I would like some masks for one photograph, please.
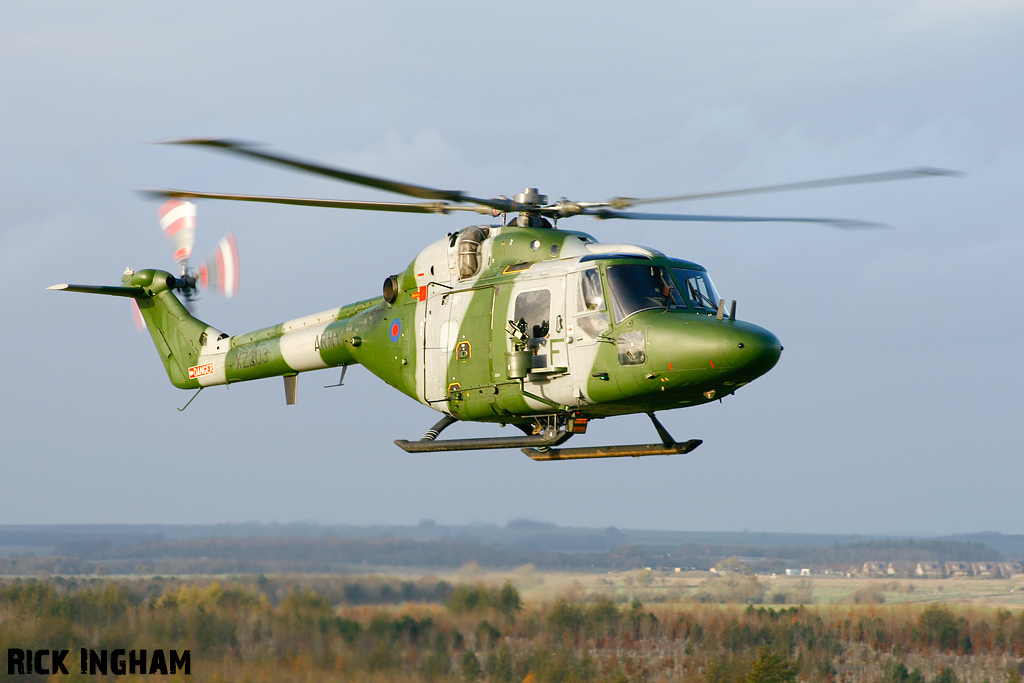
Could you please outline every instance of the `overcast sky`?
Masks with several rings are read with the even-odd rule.
[[[1024,2],[1009,0],[556,3],[527,1],[505,4],[471,2],[301,3],[7,3],[0,31],[0,262],[3,377],[0,394],[0,523],[193,523],[309,520],[326,523],[498,522],[524,517],[569,525],[694,530],[941,534],[987,530],[1024,534],[1022,397],[1024,154]],[[231,136],[352,169],[483,196],[511,195],[528,186],[576,200],[697,192],[919,166],[959,169],[967,176],[688,203],[664,210],[843,217],[883,222],[893,229],[855,232],[800,224],[749,225],[595,222],[580,218],[568,225],[604,241],[640,243],[706,265],[724,298],[738,300],[738,316],[777,333],[786,349],[776,369],[721,403],[660,414],[675,438],[705,441],[689,456],[537,464],[516,450],[406,455],[392,439],[419,437],[438,416],[355,366],[339,389],[335,370],[300,375],[298,405],[286,407],[280,379],[210,389],[181,413],[191,394],[171,387],[148,335],[136,335],[126,301],[44,290],[54,282],[117,284],[124,268],[171,267],[172,257],[155,220],[158,205],[132,192],[145,187],[383,200],[397,197],[197,150],[147,144],[178,136]],[[437,217],[201,202],[197,258],[232,229],[242,257],[242,295],[231,302],[204,297],[197,314],[220,329],[236,334],[379,294],[384,277],[404,269],[422,247],[473,220],[465,215]],[[656,442],[649,420],[642,416],[599,421],[572,445]],[[500,434],[494,426],[456,425],[446,437]]]

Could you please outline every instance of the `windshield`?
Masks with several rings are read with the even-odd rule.
[[[661,266],[639,265],[614,265],[607,268],[607,276],[612,295],[613,307],[616,322],[620,322],[627,317],[639,311],[657,309],[686,308],[685,303],[666,268]]]
[[[672,271],[677,281],[695,308],[709,310],[718,310],[719,296],[706,272],[696,270],[677,268],[673,268]]]

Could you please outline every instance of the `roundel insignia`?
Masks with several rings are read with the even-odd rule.
[[[389,335],[391,342],[397,342],[401,336],[401,319],[394,319],[390,326]]]

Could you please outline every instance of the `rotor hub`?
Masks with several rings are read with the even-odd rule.
[[[514,201],[521,204],[529,204],[538,206],[546,204],[548,200],[547,195],[541,195],[537,188],[525,188],[523,192],[518,194],[514,195]]]

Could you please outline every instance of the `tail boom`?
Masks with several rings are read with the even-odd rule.
[[[231,337],[191,315],[174,293],[174,276],[164,271],[149,269],[135,272],[126,272],[121,287],[61,284],[49,289],[135,298],[140,312],[173,385],[184,390],[276,376],[290,376],[305,371],[358,363],[352,353],[353,340],[349,325],[352,317],[379,304],[380,298],[359,302],[252,332]]]

